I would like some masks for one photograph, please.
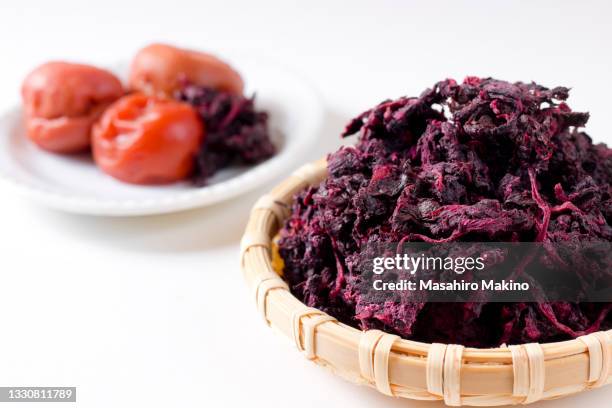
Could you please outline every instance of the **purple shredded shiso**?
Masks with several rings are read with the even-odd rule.
[[[250,164],[255,164],[272,157],[275,153],[275,148],[270,139],[267,122],[268,118],[267,112],[255,111],[254,99],[209,88],[187,84],[174,96],[179,100],[186,102],[193,106],[199,114],[205,125],[205,139],[196,158],[194,180],[196,184],[202,185],[220,169],[235,163]]]
[[[587,134],[579,130],[588,120],[588,113],[572,112],[566,103],[568,88],[560,87],[549,89],[534,83],[510,83],[489,78],[467,77],[461,85],[451,79],[440,82],[417,97],[386,101],[360,115],[348,124],[342,136],[360,133],[357,146],[342,148],[328,157],[329,177],[317,187],[310,188],[297,196],[291,216],[280,232],[279,250],[285,264],[284,273],[293,293],[307,305],[323,310],[347,324],[364,329],[379,329],[418,341],[452,343],[481,347],[520,343],[560,341],[595,331],[612,328],[612,303],[415,303],[408,300],[372,303],[373,296],[365,296],[354,261],[366,250],[368,242],[426,241],[431,243],[458,241],[528,242],[612,241],[612,150],[603,144],[594,145]]]

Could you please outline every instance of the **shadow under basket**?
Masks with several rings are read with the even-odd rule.
[[[432,344],[411,341],[377,330],[362,331],[338,322],[331,316],[305,305],[291,294],[286,283],[277,272],[271,259],[272,239],[288,216],[294,195],[310,185],[318,185],[326,176],[326,160],[320,160],[301,167],[270,192],[259,199],[252,210],[245,234],[241,243],[241,267],[259,311],[269,326],[291,340],[308,359],[353,382],[370,386],[389,396],[421,400],[442,400],[448,405],[490,406],[527,403],[566,396],[610,383],[612,362],[612,331],[594,333],[570,341],[542,344],[535,343],[489,349],[467,348],[460,345]]]

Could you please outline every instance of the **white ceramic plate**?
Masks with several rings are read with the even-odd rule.
[[[95,215],[126,216],[168,213],[212,204],[244,193],[297,166],[296,159],[314,146],[323,117],[322,104],[313,88],[300,76],[274,63],[250,56],[238,55],[227,59],[242,73],[246,81],[248,95],[256,92],[256,104],[259,109],[268,111],[273,140],[278,149],[277,155],[268,160],[253,167],[234,167],[221,170],[203,187],[197,187],[187,182],[164,186],[140,186],[121,183],[100,171],[89,156],[74,157],[51,154],[41,150],[27,139],[21,119],[21,109],[16,107],[0,116],[0,176],[14,186],[17,191],[45,205],[70,212]],[[126,71],[120,68],[117,73],[124,78]]]

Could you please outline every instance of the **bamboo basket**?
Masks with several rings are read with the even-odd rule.
[[[293,196],[308,186],[317,184],[326,177],[326,161],[324,159],[303,166],[270,192],[259,199],[253,208],[241,245],[241,267],[258,309],[268,325],[291,340],[306,358],[355,383],[368,385],[390,396],[421,400],[442,400],[448,405],[494,406],[512,404],[523,404],[566,396],[608,384],[612,381],[612,331],[593,333],[571,341],[543,344],[536,343],[490,349],[466,348],[460,345],[430,344],[406,340],[378,330],[361,331],[338,322],[332,317],[316,309],[307,307],[291,294],[286,284],[272,264],[272,239],[288,215]]]

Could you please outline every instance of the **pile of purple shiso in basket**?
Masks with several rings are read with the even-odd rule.
[[[254,98],[248,98],[241,95],[218,91],[211,88],[187,84],[174,95],[178,100],[186,102],[193,106],[200,116],[205,126],[205,139],[196,158],[194,180],[196,184],[203,185],[219,170],[233,164],[255,164],[263,161],[273,156],[276,150],[270,139],[267,113],[255,109]]]
[[[518,303],[483,302],[461,303],[411,302],[409,296],[399,301],[374,301],[362,283],[354,260],[362,256],[372,242],[542,242],[612,241],[612,150],[603,144],[594,145],[588,135],[580,130],[588,120],[588,113],[572,112],[566,103],[569,89],[562,87],[549,89],[534,83],[510,83],[489,78],[468,77],[460,84],[450,79],[438,83],[419,97],[405,97],[383,103],[351,120],[342,136],[360,133],[356,147],[345,147],[328,156],[328,178],[317,187],[310,188],[297,196],[291,215],[280,232],[279,250],[284,263],[284,275],[293,293],[307,305],[323,310],[347,324],[363,329],[380,329],[410,339],[428,342],[456,343],[477,348],[517,343],[557,341],[612,327],[611,303],[562,302]],[[608,271],[593,269],[593,277]]]

